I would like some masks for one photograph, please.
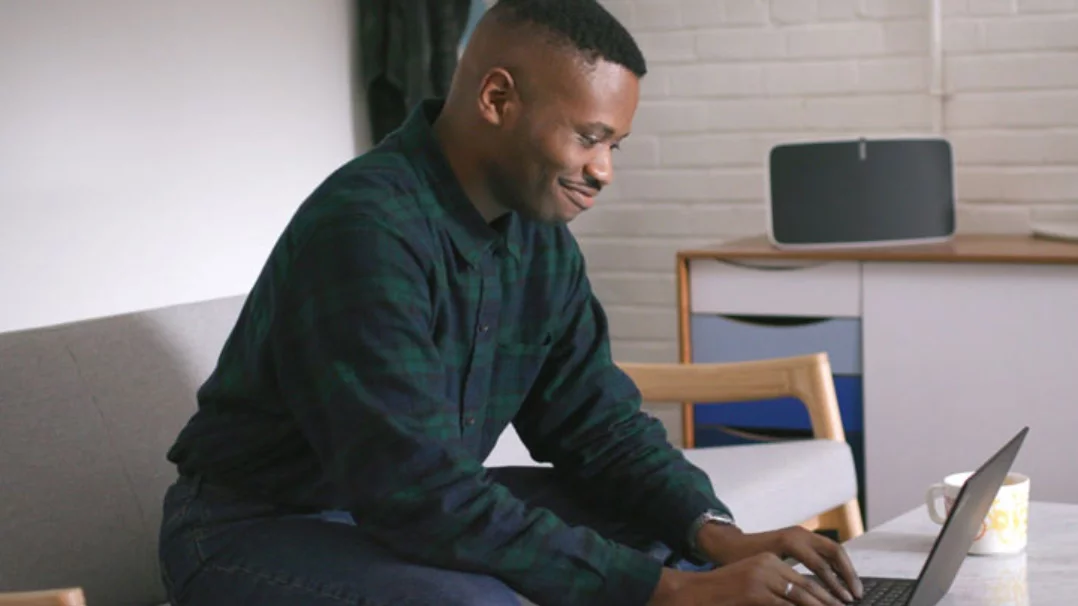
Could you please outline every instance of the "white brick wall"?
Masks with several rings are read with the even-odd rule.
[[[598,207],[572,224],[587,255],[595,288],[608,310],[618,358],[644,361],[676,360],[674,256],[676,249],[763,232],[764,157],[771,145],[785,139],[860,134],[930,133],[935,100],[930,95],[929,0],[604,0],[604,4],[630,28],[646,53],[650,67],[632,134],[615,160],[617,185],[601,197]],[[1027,232],[1031,213],[1057,214],[1078,211],[1078,0],[944,0],[945,99],[942,130],[955,146],[961,232]]]

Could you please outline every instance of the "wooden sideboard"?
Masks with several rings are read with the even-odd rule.
[[[846,430],[862,444],[863,500],[869,528],[922,503],[927,487],[948,473],[973,469],[1025,424],[1032,428],[1014,470],[1030,474],[1035,499],[1078,503],[1078,244],[1012,236],[968,236],[943,244],[837,250],[785,251],[772,247],[763,237],[735,241],[714,247],[679,251],[677,269],[680,357],[683,362],[718,362],[826,351],[830,354]],[[762,406],[687,404],[683,411],[686,446],[693,446],[698,421],[763,433],[770,429],[807,428],[807,415],[799,417],[792,402],[777,402]]]

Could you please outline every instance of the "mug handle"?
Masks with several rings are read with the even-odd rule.
[[[946,520],[946,514],[940,514],[936,507],[937,502],[944,497],[944,483],[936,483],[929,487],[925,497],[928,514],[931,519],[938,524],[943,524]]]

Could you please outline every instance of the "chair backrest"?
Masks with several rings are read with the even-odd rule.
[[[165,458],[166,450],[196,407],[195,392],[211,371],[242,305],[242,298],[228,298],[0,335],[0,592],[81,586],[91,604],[114,606],[152,606],[166,601],[157,566],[157,539],[163,493],[175,477],[175,468]]]
[[[620,367],[632,378],[641,392],[644,402],[696,402],[723,403],[758,400],[788,396],[797,397],[807,407],[815,438],[845,441],[845,434],[841,419],[829,360],[825,352],[807,355],[736,363],[619,363]]]
[[[829,360],[826,353],[749,362],[716,364],[640,363],[620,362],[619,367],[631,377],[639,389],[645,402],[658,403],[693,401],[716,403],[747,401],[787,396],[798,397],[808,410],[816,438],[845,441],[845,434],[840,415]],[[485,463],[489,466],[513,465],[518,466],[538,465],[531,457],[511,424],[505,430]]]

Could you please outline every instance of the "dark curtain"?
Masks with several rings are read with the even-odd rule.
[[[373,142],[377,143],[401,124],[417,103],[428,97],[444,97],[447,93],[457,62],[458,45],[467,26],[471,0],[358,0],[358,26],[362,85],[367,97]]]

